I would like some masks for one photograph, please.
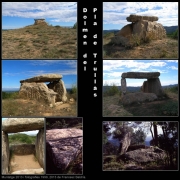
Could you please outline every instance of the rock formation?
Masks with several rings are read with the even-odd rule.
[[[83,134],[81,129],[74,129],[69,128],[67,129],[56,129],[46,130],[46,155],[47,153],[50,158],[50,161],[52,161],[55,166],[61,170],[65,170],[72,161],[76,159],[76,158],[82,150],[83,138]],[[50,162],[46,162],[49,163],[51,163]]]
[[[27,145],[21,145],[18,150],[18,146],[13,145],[11,148],[14,149],[14,152],[19,153],[27,153],[35,151],[35,156],[36,156],[38,161],[42,168],[44,168],[44,132],[44,118],[9,118],[6,120],[2,121],[2,174],[8,174],[8,168],[10,161],[9,156],[10,158],[10,151],[8,137],[8,133],[13,133],[27,131],[35,130],[39,130],[39,132],[36,138],[35,150],[32,150],[32,148],[27,150],[26,146],[29,146]]]
[[[124,153],[122,157],[126,158],[126,161],[131,160],[129,161],[133,161],[139,163],[143,163],[152,162],[164,159],[166,156],[166,155],[165,151],[157,147],[150,146],[150,148],[143,149],[139,149],[127,152],[125,154]]]
[[[122,99],[123,104],[130,104],[136,102],[153,101],[157,99],[159,97],[163,96],[164,94],[159,78],[160,74],[159,72],[129,72],[125,73],[122,73],[121,78],[122,76],[121,82],[121,86],[122,96],[121,101]],[[139,92],[126,94],[126,79],[124,78],[144,79],[147,79],[147,81],[144,81],[143,86],[142,84],[141,91],[143,92]]]
[[[119,43],[117,44],[127,45],[133,42],[133,38],[135,42],[140,41],[144,42],[148,40],[149,39],[161,39],[165,37],[166,37],[166,31],[162,25],[162,24],[155,22],[158,21],[158,17],[154,16],[144,16],[134,15],[130,15],[130,16],[126,18],[128,22],[131,22],[131,24],[128,24],[123,27],[112,39],[112,42]]]
[[[20,81],[21,85],[20,89],[19,94],[20,97],[26,99],[36,99],[44,102],[50,104],[54,105],[56,101],[57,102],[59,101],[66,102],[67,100],[67,92],[63,81],[62,80],[62,75],[56,74],[43,74],[45,75],[36,76],[28,79],[22,80]],[[45,83],[45,82],[50,82],[47,86]]]
[[[45,19],[34,19],[35,23],[34,21],[34,25],[40,25],[38,24],[43,25],[48,25],[45,21]]]

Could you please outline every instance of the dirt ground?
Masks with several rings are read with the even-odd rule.
[[[10,161],[10,171],[11,173],[15,171],[26,169],[36,169],[41,168],[41,167],[33,154],[27,155],[16,155],[14,154]]]

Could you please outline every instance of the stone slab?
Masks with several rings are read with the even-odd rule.
[[[147,16],[135,15],[131,15],[125,19],[129,22],[135,22],[143,20],[152,21],[158,21],[158,17],[156,16]]]
[[[2,122],[2,131],[6,132],[7,133],[14,133],[26,131],[37,130],[44,128],[44,118],[9,118],[3,121]]]
[[[58,168],[62,170],[65,170],[72,161],[75,160],[75,159],[81,151],[82,150],[83,136],[82,130],[80,129],[66,128],[68,129],[58,129],[46,130],[46,152],[52,160],[54,165]]]
[[[160,72],[125,72],[127,73],[122,73],[121,77],[124,78],[128,78],[141,79],[145,79],[158,78],[160,76]]]
[[[41,74],[43,75],[36,76],[28,79],[22,80],[21,79],[20,83],[27,82],[45,82],[60,81],[58,80],[62,79],[62,75],[58,74]]]

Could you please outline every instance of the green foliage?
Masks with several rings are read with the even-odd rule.
[[[77,29],[77,22],[76,22],[73,27],[73,29]]]
[[[178,94],[178,86],[176,86],[169,88],[165,88],[164,91],[166,92],[170,92]]]
[[[178,39],[178,29],[172,33],[168,33],[167,36],[168,37],[175,39]]]
[[[34,144],[35,142],[36,136],[30,136],[26,134],[19,133],[15,133],[17,134],[8,135],[9,141],[9,143],[19,143]]]
[[[131,143],[132,144],[144,144],[145,143],[146,135],[144,132],[144,130],[143,132],[140,128],[140,130],[135,131],[132,136]]]
[[[2,92],[2,99],[14,99],[18,98],[18,92],[9,93],[7,92]]]
[[[107,90],[102,94],[105,96],[112,96],[119,93],[119,89],[118,88],[114,83],[111,87],[107,88]]]
[[[70,94],[76,94],[77,92],[77,85],[75,84],[73,85],[72,86],[72,87],[70,91]]]
[[[177,116],[178,114],[178,102],[172,101],[170,102],[169,102],[164,105],[160,108],[160,112],[165,115],[172,116]]]
[[[103,131],[103,145],[107,143],[108,141],[106,133]]]

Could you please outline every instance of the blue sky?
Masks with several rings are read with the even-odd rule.
[[[40,75],[45,74],[60,74],[63,76],[62,79],[64,82],[66,88],[72,88],[73,85],[77,85],[77,60],[2,60],[2,87],[3,91],[4,89],[8,90],[8,88],[20,88],[20,80],[28,79],[29,78]]]
[[[178,84],[178,60],[103,60],[103,85],[106,84],[110,85],[114,84],[118,86],[121,86],[120,82],[121,80],[121,74],[125,72],[160,72],[160,76],[159,76],[161,83],[162,86],[166,85],[177,84]],[[147,79],[132,79],[126,78],[127,87],[128,86],[142,86],[143,82]]]
[[[33,135],[31,134],[36,135],[39,131],[40,130],[35,130],[33,131],[29,131],[19,132],[22,133],[29,135]],[[9,118],[2,118],[2,122],[3,121],[7,119]],[[14,133],[10,133],[8,134],[12,134]]]
[[[42,18],[47,20],[46,21],[46,22],[53,26],[57,25],[64,26],[73,26],[77,21],[77,2],[2,2],[2,29],[12,29],[21,28],[25,26],[34,24],[34,19]]]
[[[127,22],[126,17],[127,17],[131,14],[144,15],[154,16],[158,16],[159,20],[157,22],[162,24],[164,26],[177,26],[178,24],[178,2],[103,2],[103,30],[115,29],[119,29],[119,30],[123,27],[131,22]]]

